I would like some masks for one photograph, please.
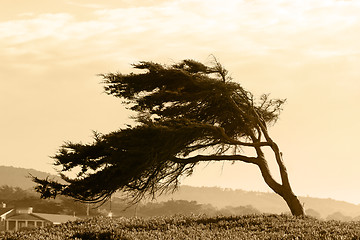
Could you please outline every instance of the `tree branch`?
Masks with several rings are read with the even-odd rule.
[[[282,154],[277,144],[273,141],[268,133],[267,128],[265,121],[262,117],[256,110],[253,105],[248,102],[244,97],[239,95],[241,97],[245,100],[251,108],[258,124],[259,125],[255,128],[259,131],[259,139],[257,140],[255,136],[252,134],[252,139],[254,143],[258,143],[259,145],[261,134],[262,132],[264,136],[267,144],[263,145],[264,146],[270,146],[273,151],[274,152],[276,161],[279,168],[282,183],[283,184],[281,185],[291,190],[289,180],[286,167],[285,166],[282,158]],[[259,146],[254,146],[256,150],[257,154],[259,158],[264,156],[264,155]],[[266,171],[263,170],[267,168],[261,165],[258,165],[262,170],[263,176]],[[232,104],[236,105],[235,101],[231,98],[230,99],[232,100]],[[273,186],[277,185],[271,181],[270,181]],[[276,192],[277,192],[272,186],[271,188]],[[236,109],[240,111],[239,107],[234,109]],[[274,187],[277,189],[278,187],[279,186]],[[242,94],[245,96],[245,93]],[[265,180],[265,175],[264,178]]]
[[[258,159],[259,158],[264,158],[264,156],[265,156],[263,151],[262,151],[260,143],[261,143],[260,140],[257,139],[253,133],[251,133],[250,136],[251,137],[253,142],[255,143],[253,144],[257,144],[259,145],[255,146],[254,147],[256,151]],[[267,145],[269,145],[268,141],[267,143],[266,141]]]
[[[276,161],[279,167],[280,174],[282,182],[282,185],[287,188],[290,189],[290,184],[288,176],[287,170],[283,161],[282,155],[282,151],[281,153],[277,144],[273,142],[273,144],[271,147],[273,150],[275,154]]]
[[[263,158],[262,160],[260,157],[258,166],[259,166],[263,178],[269,187],[275,192],[281,196],[283,195],[283,190],[282,185],[275,181],[270,172],[269,167],[266,160]]]
[[[209,127],[218,132],[225,141],[225,143],[229,144],[245,146],[252,147],[259,147],[266,146],[270,146],[272,145],[268,142],[253,141],[252,143],[248,142],[244,142],[236,140],[231,138],[226,134],[224,129],[220,127],[210,125],[206,125]]]
[[[189,164],[190,163],[195,163],[205,161],[240,161],[248,163],[250,163],[258,165],[259,163],[258,158],[254,157],[249,157],[241,155],[197,155],[197,156],[186,158],[181,158],[175,157],[170,160],[177,163]]]
[[[252,108],[255,115],[258,121],[258,124],[260,128],[262,133],[263,133],[267,143],[269,143],[269,145],[273,151],[275,156],[276,161],[278,165],[282,182],[282,185],[287,188],[290,189],[290,184],[286,168],[282,158],[282,154],[278,146],[271,138],[268,133],[267,128],[265,122],[257,112],[254,108]]]

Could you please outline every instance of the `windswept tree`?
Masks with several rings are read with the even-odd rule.
[[[293,215],[299,216],[304,215],[303,207],[291,188],[287,172],[279,147],[269,135],[268,126],[274,124],[278,118],[285,100],[279,99],[270,99],[268,95],[263,95],[256,99],[238,83],[233,81],[220,63],[216,60],[209,66],[193,60],[187,60],[171,65],[164,65],[151,62],[141,62],[132,66],[140,72],[127,74],[116,73],[102,74],[106,93],[120,98],[132,110],[138,113],[136,117],[137,123],[126,128],[106,134],[95,134],[93,143],[87,144],[68,142],[62,146],[54,157],[56,165],[61,167],[60,174],[66,183],[60,183],[47,179],[33,178],[37,185],[36,189],[44,199],[59,195],[69,196],[83,202],[105,202],[115,191],[121,191],[129,196],[134,201],[138,201],[144,197],[158,194],[178,188],[180,177],[191,175],[195,167],[202,162],[239,161],[257,165],[267,185],[285,200]],[[281,182],[276,181],[269,170],[268,161],[264,153],[264,148],[270,149],[279,168],[281,178]],[[69,178],[64,173],[78,168],[77,178]],[[254,150],[249,152],[246,148]]]

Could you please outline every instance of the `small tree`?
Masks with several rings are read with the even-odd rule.
[[[233,81],[220,63],[215,60],[212,65],[208,66],[193,60],[187,60],[168,66],[150,62],[141,62],[132,66],[136,69],[140,69],[141,73],[122,74],[118,73],[103,74],[106,93],[123,99],[131,110],[138,112],[136,125],[103,135],[96,132],[92,143],[86,144],[69,142],[63,145],[54,157],[56,165],[62,167],[60,174],[66,184],[44,179],[33,178],[37,185],[36,189],[43,198],[54,197],[58,194],[68,196],[84,202],[105,202],[117,189],[127,194],[136,202],[148,195],[155,196],[154,194],[178,188],[180,176],[190,176],[195,166],[201,162],[240,161],[257,165],[267,185],[285,200],[294,216],[304,215],[303,207],[291,189],[287,172],[279,147],[268,134],[268,126],[276,122],[285,100],[277,99],[270,99],[268,95],[263,95],[257,100],[239,84]],[[281,183],[277,182],[271,175],[263,148],[271,148],[280,171]],[[75,168],[80,167],[76,178],[66,177],[63,173]],[[243,148],[254,148],[253,155],[244,154]]]

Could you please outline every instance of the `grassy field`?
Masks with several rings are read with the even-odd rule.
[[[128,240],[133,239],[157,239],[161,240],[166,239],[238,239],[343,239],[360,240],[360,222],[321,221],[311,218],[297,218],[286,215],[250,215],[248,216],[218,217],[196,216],[186,216],[158,217],[146,219],[138,218],[121,218],[111,219],[103,217],[93,218],[64,224],[47,228],[42,228],[11,233],[0,233],[0,239],[9,240],[21,239],[32,240],[49,240],[76,239],[80,240],[101,239],[109,240],[116,239]]]

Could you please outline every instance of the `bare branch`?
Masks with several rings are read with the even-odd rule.
[[[259,163],[258,165],[260,169],[262,175],[265,181],[270,188],[275,192],[280,195],[284,194],[283,193],[283,190],[282,185],[275,181],[270,172],[270,170],[266,160],[264,159],[259,158]]]
[[[227,78],[228,71],[223,67],[214,55],[212,55],[213,59],[214,65],[212,72],[214,72],[220,75],[221,78],[223,82],[226,82]]]
[[[195,163],[203,161],[240,161],[248,163],[250,163],[258,165],[259,161],[259,159],[255,157],[249,157],[242,155],[197,155],[197,156],[186,158],[182,158],[174,157],[174,158],[170,160],[177,163],[189,164],[190,163]]]
[[[226,135],[226,134],[223,128],[218,127],[214,127],[221,135],[225,141],[225,143],[236,145],[238,145],[252,147],[270,146],[269,142],[257,142],[253,141],[252,143],[248,142],[244,142],[233,139]],[[260,133],[259,134],[260,136]]]

